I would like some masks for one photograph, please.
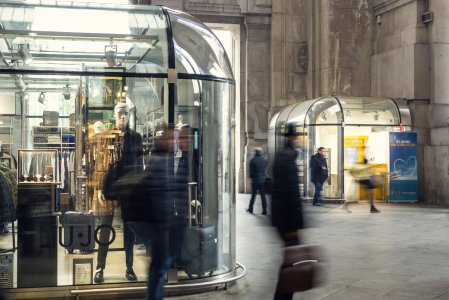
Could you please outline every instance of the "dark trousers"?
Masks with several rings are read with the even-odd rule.
[[[99,234],[99,240],[100,242],[98,247],[97,262],[97,269],[105,269],[107,254],[108,254],[111,231],[112,226],[114,217],[114,211],[110,214],[106,214],[101,217],[101,227]],[[134,233],[128,227],[125,222],[124,227],[124,246],[126,261],[126,268],[133,268],[133,249],[135,238]]]
[[[315,189],[315,191],[313,200],[313,204],[321,203],[322,202],[321,197],[321,193],[323,189],[323,183],[319,181],[315,181],[313,182]]]
[[[102,269],[104,269],[106,264],[106,260],[109,248],[110,235],[114,216],[114,215],[113,211],[111,214],[105,214],[101,216],[100,223],[102,227],[101,228],[99,234],[99,240],[100,242],[98,247],[97,260],[97,270],[101,268]]]
[[[159,300],[163,299],[164,292],[163,288],[165,281],[165,276],[168,270],[169,258],[169,227],[165,224],[156,222],[152,223],[146,222],[131,222],[126,223],[134,234],[144,241],[149,243],[151,246],[152,254],[151,264],[148,271],[147,294],[147,300]]]
[[[127,270],[133,267],[133,253],[134,245],[136,240],[134,231],[133,231],[127,223],[125,223],[124,226],[124,240],[125,258]]]
[[[253,180],[252,183],[252,194],[249,205],[248,210],[253,211],[253,207],[255,202],[256,194],[257,196],[257,191],[259,191],[261,198],[262,204],[262,208],[263,212],[266,212],[267,208],[267,204],[265,192],[265,182],[261,182]]]
[[[278,232],[283,240],[284,242],[284,247],[292,246],[301,244],[298,235],[291,235],[293,234],[286,235],[286,233],[282,231],[278,230]],[[294,297],[293,296],[294,293],[283,293],[277,291],[277,289],[274,296],[274,300],[290,300]]]

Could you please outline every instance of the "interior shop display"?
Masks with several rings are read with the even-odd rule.
[[[59,162],[57,150],[42,150],[20,149],[18,151],[18,179],[19,183],[52,183],[57,182],[58,176],[58,170]]]
[[[76,140],[75,139],[75,127],[68,127],[46,126],[34,126],[33,129],[33,149],[43,149],[54,148],[62,150],[67,149],[74,149]]]

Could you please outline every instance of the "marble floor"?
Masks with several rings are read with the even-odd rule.
[[[327,205],[323,207],[316,207],[304,203],[308,227],[302,234],[304,242],[324,245],[329,259],[326,274],[327,279],[324,284],[309,291],[295,294],[294,299],[358,300],[381,299],[397,300],[428,299],[449,299],[449,207],[443,207],[415,204],[379,204],[380,214],[370,214],[368,203],[351,204],[352,213],[348,213],[338,205]],[[237,202],[237,259],[248,268],[248,274],[228,289],[194,295],[166,298],[190,300],[210,299],[271,300],[276,283],[278,267],[281,261],[281,245],[268,217],[261,215],[260,200],[256,202],[254,216],[245,212],[245,207],[249,201],[250,195],[239,195]]]
[[[308,228],[301,233],[305,243],[319,244],[325,247],[328,259],[325,283],[309,291],[295,294],[294,299],[324,299],[328,300],[369,299],[409,300],[414,299],[449,299],[449,207],[443,207],[418,204],[377,204],[382,213],[371,214],[367,203],[353,204],[350,208],[353,213],[348,213],[336,204],[327,204],[323,207],[315,207],[307,203],[303,205]],[[271,300],[276,283],[278,268],[281,262],[282,246],[274,229],[270,224],[270,216],[261,216],[260,199],[257,199],[253,215],[246,213],[245,208],[249,201],[250,195],[240,194],[237,198],[237,236],[237,260],[248,269],[247,275],[230,286],[227,290],[221,289],[211,292],[192,295],[165,297],[174,300],[180,299],[191,300],[212,299]],[[105,274],[107,282],[125,281],[124,268],[115,262],[124,262],[123,252],[111,252],[108,258],[109,265]],[[136,266],[146,266],[148,259],[143,250],[136,247]],[[60,253],[66,262],[67,272],[72,264],[69,260],[78,257],[72,254],[70,259]],[[0,246],[7,247],[10,242],[7,235],[0,239]],[[146,271],[138,269],[137,273],[141,274]],[[84,258],[89,255],[79,255]],[[91,256],[95,260],[95,253]]]

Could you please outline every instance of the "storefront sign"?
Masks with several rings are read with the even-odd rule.
[[[390,154],[390,185],[389,202],[415,202],[418,200],[417,163],[417,134],[414,132],[390,132],[389,140]]]

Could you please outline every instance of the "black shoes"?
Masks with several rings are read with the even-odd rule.
[[[103,269],[101,268],[97,270],[94,277],[94,282],[96,283],[100,283],[104,282],[104,280]]]
[[[267,215],[267,211],[263,211],[262,214],[263,215]]]
[[[370,212],[373,213],[380,213],[380,212],[375,206],[371,206]]]
[[[322,206],[322,204],[320,203],[312,203],[313,206]]]
[[[253,214],[253,210],[248,208],[247,210],[246,208],[246,212]]]
[[[132,281],[137,281],[137,277],[132,268],[128,268],[126,271],[126,276],[127,280]]]

